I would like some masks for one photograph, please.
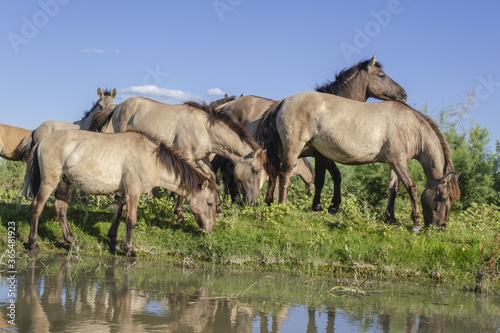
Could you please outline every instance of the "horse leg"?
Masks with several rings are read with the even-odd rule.
[[[123,209],[126,204],[126,200],[121,200],[118,205],[117,211],[115,213],[112,224],[109,230],[107,235],[110,240],[110,247],[112,251],[116,252],[120,250],[120,248],[119,244],[116,239],[117,237],[117,233],[121,220],[123,217]]]
[[[135,227],[137,218],[138,195],[132,195],[127,197],[127,217],[126,221],[127,227],[126,237],[124,246],[124,250],[127,256],[133,257],[137,256],[133,248],[133,231]]]
[[[34,197],[31,207],[32,213],[30,225],[30,231],[28,241],[28,249],[32,251],[35,254],[40,251],[37,243],[37,234],[38,224],[39,218],[43,211],[45,205],[47,201],[55,186],[50,186],[46,183],[42,182],[38,192]]]
[[[414,223],[412,227],[412,230],[417,232],[422,230],[420,213],[418,203],[418,191],[416,186],[411,177],[407,166],[405,162],[401,162],[395,165],[391,165],[391,169],[395,169],[394,170],[398,177],[404,185],[410,197],[411,206],[412,210],[411,217]]]
[[[74,237],[70,230],[67,219],[67,211],[68,205],[70,201],[75,187],[68,181],[63,178],[63,180],[59,182],[55,193],[55,197],[54,208],[56,212],[60,226],[63,236],[65,244],[70,246],[73,245],[76,250],[80,250],[80,245],[76,242]]]
[[[326,167],[330,174],[333,180],[334,186],[334,194],[332,198],[330,207],[328,209],[329,214],[334,214],[338,212],[341,201],[341,175],[339,170],[335,163],[331,159],[327,159],[326,163]]]
[[[386,209],[385,214],[386,219],[389,224],[400,225],[399,221],[395,217],[394,210],[394,206],[399,186],[399,180],[397,175],[391,167],[390,174],[388,190],[388,200]]]
[[[292,151],[285,152],[283,158],[279,176],[279,186],[280,190],[279,195],[279,204],[284,205],[286,204],[289,189],[290,177],[297,161],[299,154]]]
[[[314,182],[315,190],[312,207],[312,211],[322,211],[323,209],[321,205],[321,193],[324,186],[327,160],[323,155],[318,154],[318,156],[315,156],[315,173]]]
[[[178,194],[178,198],[176,204],[174,208],[174,212],[177,216],[177,222],[179,223],[183,222],[185,218],[182,212],[182,205],[184,198],[183,196],[179,195]]]
[[[314,184],[315,177],[314,173],[310,164],[307,160],[306,158],[302,158],[298,160],[298,165],[302,166],[297,168],[298,174],[301,178],[305,185],[306,189],[306,194],[314,194],[315,185]]]

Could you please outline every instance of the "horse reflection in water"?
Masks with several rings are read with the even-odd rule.
[[[422,305],[422,295],[415,296],[413,302],[384,302],[385,298],[394,298],[391,293],[377,293],[380,298],[374,296],[333,298],[327,294],[320,302],[310,299],[307,307],[287,299],[286,291],[276,289],[276,297],[256,297],[249,295],[260,287],[258,283],[249,291],[234,297],[221,297],[221,291],[215,292],[221,282],[203,273],[193,278],[191,270],[182,271],[177,268],[167,269],[168,277],[159,278],[160,269],[144,270],[140,262],[132,258],[114,258],[94,264],[70,258],[42,264],[36,261],[28,262],[26,270],[18,273],[18,294],[16,306],[16,324],[20,332],[48,332],[52,331],[77,332],[147,332],[154,331],[177,332],[287,332],[291,331],[310,332],[368,331],[383,332],[411,332],[480,331],[495,332],[498,321],[498,308],[490,298],[475,295],[475,308],[466,314],[461,307],[432,305],[431,301]],[[0,327],[8,327],[5,316],[0,317]],[[137,286],[142,283],[147,285],[149,291],[142,291]],[[261,282],[264,289],[276,282]],[[1,311],[5,313],[7,305],[3,305]],[[464,301],[463,296],[459,296],[461,305]],[[241,285],[248,285],[243,279]],[[433,298],[441,297],[435,293]]]

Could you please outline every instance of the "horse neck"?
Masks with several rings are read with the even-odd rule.
[[[421,137],[421,142],[418,153],[416,158],[422,166],[427,179],[427,183],[444,178],[446,170],[444,170],[446,161],[446,158],[444,153],[443,148],[438,137],[436,133],[424,133]]]
[[[368,99],[367,92],[366,76],[366,72],[360,72],[350,79],[344,84],[344,89],[342,92],[341,97],[342,97],[357,101],[364,102]]]
[[[250,145],[242,140],[237,133],[224,124],[216,122],[213,126],[210,126],[209,131],[210,135],[212,138],[212,144],[213,152],[221,156],[234,162],[240,160],[249,154],[254,150]]]

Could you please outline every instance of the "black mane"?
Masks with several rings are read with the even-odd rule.
[[[335,77],[335,81],[330,81],[320,86],[318,84],[315,88],[316,91],[319,92],[327,93],[339,96],[343,96],[344,91],[347,85],[347,82],[368,66],[371,60],[370,59],[360,61],[357,65],[347,69],[344,69],[338,73]],[[375,66],[382,70],[383,68],[382,64],[376,61]]]

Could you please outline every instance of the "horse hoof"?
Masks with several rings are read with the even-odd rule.
[[[328,209],[329,214],[333,215],[337,213],[338,212],[338,208],[333,207],[335,206],[330,206]]]
[[[316,204],[318,205],[313,205],[312,210],[315,211],[323,211],[323,209],[321,205],[322,204]]]
[[[393,219],[389,219],[388,222],[389,225],[401,226],[400,222],[395,218],[391,218]]]
[[[137,255],[135,251],[134,250],[130,250],[126,252],[126,256],[128,257],[132,257],[133,258],[137,257]]]
[[[416,225],[412,226],[412,231],[418,233],[422,231],[422,227],[420,226],[414,226]]]

